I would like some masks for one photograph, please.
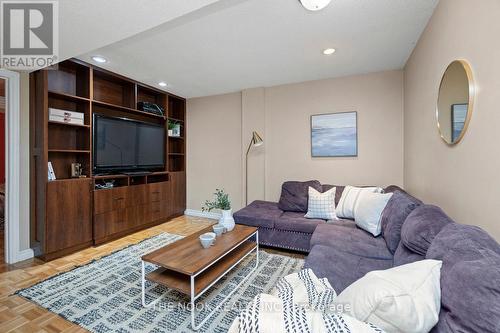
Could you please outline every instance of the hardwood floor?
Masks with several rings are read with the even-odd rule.
[[[18,296],[11,296],[16,290],[27,287],[56,274],[67,271],[76,266],[84,264],[127,246],[163,232],[187,236],[215,223],[217,221],[201,218],[182,216],[164,224],[144,230],[98,247],[89,248],[68,256],[48,262],[44,262],[38,259],[31,259],[11,266],[0,262],[0,332],[5,333],[9,332],[22,333],[57,333],[62,332],[66,333],[87,332],[86,330]],[[284,254],[301,258],[305,255],[298,253],[290,253],[277,250],[266,249],[266,251],[277,254]]]
[[[38,259],[31,259],[14,265],[0,264],[0,332],[53,333],[62,332],[66,333],[81,332],[88,332],[82,328],[18,296],[11,296],[16,290],[30,286],[53,275],[69,270],[76,266],[81,265],[129,245],[158,234],[162,232],[166,232],[185,236],[196,232],[212,224],[217,221],[207,219],[183,216],[164,224],[144,230],[98,247],[89,248],[68,256],[45,263]]]

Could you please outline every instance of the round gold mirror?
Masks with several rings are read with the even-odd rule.
[[[454,145],[461,141],[467,129],[472,114],[474,93],[474,86],[471,67],[465,60],[458,60],[452,62],[447,68],[442,78],[440,86],[436,113],[437,117],[438,127],[441,137],[447,144]]]

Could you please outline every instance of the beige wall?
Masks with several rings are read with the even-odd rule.
[[[363,184],[384,185],[394,184],[403,185],[402,102],[402,71],[391,71],[372,74],[273,87],[266,89],[266,199],[278,201],[283,181],[317,179],[323,183],[359,185]],[[311,158],[310,116],[315,114],[330,113],[344,111],[358,111],[358,157],[348,158]]]
[[[242,191],[241,172],[242,168],[241,157],[241,93],[235,93],[202,98],[189,99],[187,105],[187,153],[187,208],[199,210],[206,199],[211,199],[212,195],[216,188],[223,188],[229,193],[234,207],[242,207]]]
[[[244,158],[252,130],[258,130],[265,142],[263,146],[251,150],[249,157],[249,201],[257,199],[278,201],[282,181],[317,179],[325,183],[348,184],[403,185],[403,90],[403,74],[400,70],[265,88],[251,89],[235,94],[188,99],[188,209],[197,209],[216,187],[224,187],[229,191],[233,199],[235,209],[242,207],[244,200]],[[359,156],[352,158],[312,158],[310,148],[310,115],[337,112],[358,111],[358,134]]]
[[[500,224],[498,216],[498,201],[500,197],[500,158],[498,152],[500,113],[498,109],[500,97],[500,45],[498,41],[500,0],[483,0],[479,2],[467,0],[441,0],[435,12],[407,64],[405,70],[405,165],[404,169],[406,189],[427,202],[439,205],[459,223],[480,225],[495,237],[500,239]],[[448,147],[440,138],[436,127],[435,110],[438,91],[441,76],[448,65],[455,59],[465,59],[471,64],[477,88],[474,110],[468,131],[463,139],[457,146]]]

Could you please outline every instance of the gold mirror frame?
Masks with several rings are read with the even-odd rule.
[[[436,118],[438,130],[441,138],[447,145],[452,146],[458,144],[462,140],[464,136],[467,131],[474,107],[475,88],[472,69],[469,63],[465,60],[453,60],[447,67],[443,73],[440,84],[438,94],[436,105]],[[467,115],[465,121],[464,126],[458,138],[453,142],[448,142],[444,136],[439,121],[439,100],[444,79],[447,72],[450,67],[456,63],[460,63],[466,73],[468,81],[468,90],[469,94],[468,99],[468,104]]]

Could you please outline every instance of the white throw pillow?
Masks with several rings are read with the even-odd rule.
[[[358,199],[361,193],[367,192],[374,193],[381,193],[382,189],[378,187],[369,187],[363,188],[350,186],[346,186],[342,194],[337,207],[336,208],[336,213],[337,217],[341,218],[354,219],[354,214],[355,206],[357,205]]]
[[[336,189],[335,187],[323,193],[318,192],[318,191],[311,187],[308,187],[308,210],[305,216],[307,218],[316,219],[337,220],[335,209],[335,197]]]
[[[442,260],[423,260],[381,271],[372,271],[346,288],[333,302],[338,308],[347,309],[346,313],[361,321],[372,323],[389,333],[394,332],[418,333],[427,332],[438,322],[439,313],[441,305],[440,274]]]
[[[393,193],[382,194],[380,193],[371,193],[365,191],[360,194],[354,213],[355,222],[357,226],[369,232],[376,237],[381,234],[381,219],[382,213],[393,194]]]

